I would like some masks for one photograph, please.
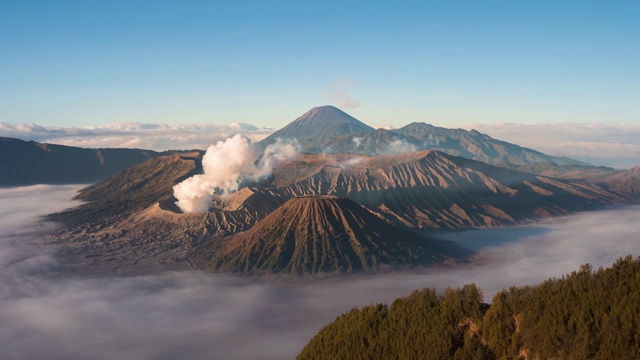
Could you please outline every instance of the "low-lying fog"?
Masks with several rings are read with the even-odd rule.
[[[578,269],[581,264],[588,262],[596,266],[608,266],[617,258],[627,254],[640,255],[640,237],[637,233],[640,207],[630,207],[585,213],[532,226],[505,229],[461,232],[447,235],[447,238],[483,252],[481,265],[462,269],[437,269],[419,272],[361,276],[344,276],[306,282],[274,278],[243,278],[186,271],[127,278],[81,278],[64,276],[64,268],[48,255],[49,249],[35,246],[28,241],[35,232],[46,230],[46,226],[36,223],[38,216],[74,205],[69,200],[80,186],[35,186],[26,188],[0,189],[0,308],[0,358],[12,359],[285,359],[294,357],[319,328],[350,308],[378,302],[387,302],[421,287],[455,287],[475,281],[483,290],[488,303],[497,290],[514,285],[531,284]]]

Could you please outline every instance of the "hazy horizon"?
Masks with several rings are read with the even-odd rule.
[[[210,123],[188,124],[148,123],[133,122],[129,123],[116,123],[97,126],[70,127],[46,126],[31,123],[23,124],[11,124],[0,122],[0,136],[16,138],[23,140],[89,148],[138,148],[158,151],[177,150],[205,149],[210,145],[230,138],[237,134],[245,135],[255,142],[263,139],[278,129],[258,127],[249,123],[236,123],[220,124]],[[506,123],[471,123],[460,127],[467,130],[477,130],[495,138],[539,151],[554,156],[564,156],[594,165],[625,169],[640,165],[640,124],[624,123],[548,123],[528,124]],[[358,119],[375,128],[394,129],[389,125],[371,124],[367,119]]]

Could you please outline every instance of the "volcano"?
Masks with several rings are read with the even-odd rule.
[[[278,138],[287,139],[296,139],[303,144],[305,144],[311,141],[315,144],[321,144],[336,136],[351,134],[357,134],[375,130],[374,129],[337,108],[332,106],[327,105],[313,108],[283,128],[275,132],[260,142],[261,145],[266,146],[275,142]]]
[[[326,272],[350,272],[360,270],[375,270],[384,265],[429,265],[441,262],[454,255],[469,254],[454,245],[440,241],[423,238],[405,230],[390,225],[362,206],[344,198],[332,196],[304,196],[291,199],[270,214],[247,231],[197,249],[194,262],[200,269],[228,272],[255,273],[285,273],[312,274]]]

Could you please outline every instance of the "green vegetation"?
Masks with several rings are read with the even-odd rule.
[[[536,286],[516,287],[498,292],[491,305],[484,304],[480,290],[474,285],[466,285],[460,289],[449,289],[439,295],[432,289],[417,290],[409,296],[395,300],[390,306],[380,304],[352,310],[325,327],[311,340],[299,355],[298,359],[566,359],[640,359],[640,260],[627,256],[616,261],[611,268],[593,271],[589,265],[582,266],[580,270],[558,279],[550,279]]]

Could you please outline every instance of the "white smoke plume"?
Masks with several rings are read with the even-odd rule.
[[[271,174],[273,167],[279,163],[298,156],[300,147],[297,140],[285,141],[278,139],[275,144],[268,145],[263,153],[260,147],[245,136],[239,134],[234,136],[209,147],[202,160],[204,174],[193,176],[174,186],[174,195],[178,201],[176,203],[184,213],[207,212],[214,192],[220,192],[226,194],[237,191],[244,181],[256,181]]]
[[[355,146],[356,147],[360,147],[362,146],[362,142],[364,138],[362,137],[354,137],[352,140]]]
[[[409,142],[398,139],[393,141],[388,145],[387,152],[393,154],[398,154],[410,152],[416,152],[418,148],[414,145],[409,143]]]
[[[347,160],[339,162],[335,165],[343,169],[347,169],[360,163],[364,161],[366,159],[362,157],[354,157]]]
[[[432,135],[434,134],[429,134],[428,138],[424,143],[424,147],[426,148],[430,147],[439,146],[439,142],[441,142]]]

